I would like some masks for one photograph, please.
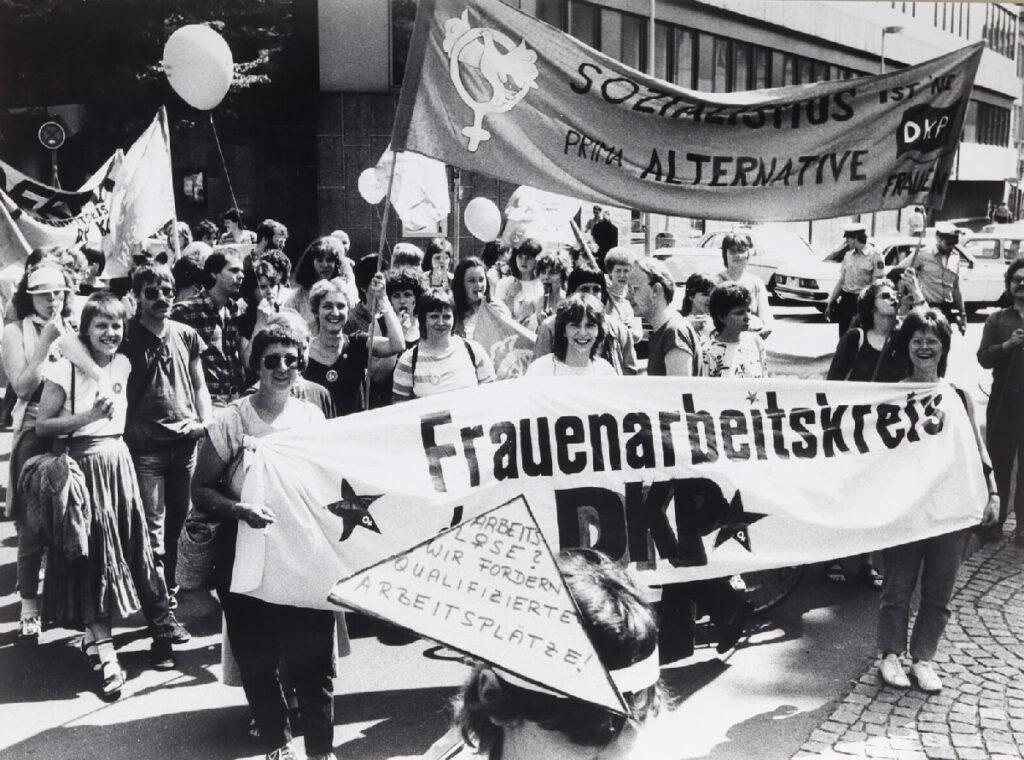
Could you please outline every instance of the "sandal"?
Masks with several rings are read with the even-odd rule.
[[[884,578],[880,572],[872,565],[866,565],[862,572],[862,578],[871,587],[878,590],[882,589],[884,585]]]
[[[827,580],[833,583],[845,583],[847,579],[845,573],[843,566],[841,562],[833,562],[828,565],[825,571],[825,576]]]
[[[126,681],[126,674],[118,661],[114,659],[102,663],[100,672],[101,674],[101,688],[100,697],[106,701],[116,701],[120,698],[122,690]]]
[[[86,659],[91,671],[97,672],[101,669],[102,664],[99,658],[98,651],[95,642],[87,644],[84,638],[79,643],[81,652]]]

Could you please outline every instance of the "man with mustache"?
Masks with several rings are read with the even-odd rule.
[[[206,425],[212,418],[212,404],[203,373],[201,354],[206,347],[196,329],[170,319],[175,290],[174,277],[166,265],[145,265],[133,273],[132,286],[138,308],[134,318],[129,321],[119,350],[128,357],[131,365],[127,391],[128,410],[125,440],[132,456],[145,509],[148,529],[157,569],[164,573],[173,609],[178,538],[190,506],[190,481],[195,467],[197,442],[206,436]]]

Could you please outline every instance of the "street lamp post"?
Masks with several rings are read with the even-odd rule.
[[[881,40],[881,46],[879,68],[879,74],[885,74],[885,50],[886,36],[889,34],[897,34],[903,31],[903,26],[887,26],[882,29]],[[873,238],[876,233],[876,213],[871,213],[871,234]]]

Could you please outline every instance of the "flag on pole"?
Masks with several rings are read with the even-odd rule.
[[[131,147],[114,177],[114,190],[110,205],[110,241],[106,249],[108,277],[122,277],[128,274],[132,246],[140,243],[156,232],[175,215],[173,184],[170,155],[165,131],[166,125],[158,114],[150,125]]]
[[[391,196],[391,204],[408,230],[421,230],[431,227],[447,218],[450,211],[447,174],[443,163],[416,153],[402,152],[397,154],[397,161]],[[389,146],[377,163],[374,169],[378,184],[386,195],[390,173],[396,154]]]
[[[481,304],[472,338],[487,350],[495,368],[496,378],[500,380],[522,376],[532,359],[536,338],[535,334],[496,309],[491,303]]]
[[[499,0],[420,0],[393,132],[394,149],[421,153],[453,166],[572,197],[582,197],[604,205],[642,209],[671,215],[749,221],[808,220],[917,205],[942,206],[984,44],[977,42],[934,59],[882,75],[744,92],[700,93],[640,72]]]

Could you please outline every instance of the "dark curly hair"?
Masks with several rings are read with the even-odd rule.
[[[896,295],[896,288],[890,280],[884,278],[875,280],[858,295],[857,310],[860,326],[866,331],[874,328],[874,310],[878,293],[883,290],[891,290]]]
[[[937,309],[929,307],[919,307],[910,311],[905,318],[896,337],[897,356],[909,362],[909,344],[915,333],[922,331],[932,333],[940,340],[943,352],[937,368],[939,377],[944,377],[947,367],[952,333],[951,328],[945,316]]]
[[[287,283],[289,277],[291,272],[291,263],[286,254],[279,249],[269,249],[263,253],[259,260],[255,265],[254,270],[257,277],[276,278],[279,283]],[[267,271],[268,267],[274,271],[272,272]]]
[[[389,297],[401,292],[408,290],[413,292],[417,303],[424,292],[423,275],[420,269],[408,266],[389,269],[386,274],[386,291]]]
[[[501,681],[499,689],[481,690],[481,674],[488,666],[477,664],[455,701],[455,721],[467,743],[480,749],[485,755],[502,745],[504,726],[531,722],[546,730],[560,733],[573,744],[586,747],[606,747],[619,737],[628,722],[627,716],[614,714],[599,706],[576,699],[556,697]],[[599,552],[587,549],[572,549],[560,553],[558,561],[559,570],[580,612],[583,624],[603,664],[610,670],[621,669],[654,655],[657,646],[658,630],[654,613],[637,584],[622,567]],[[623,694],[633,719],[641,722],[657,714],[665,702],[665,694],[659,682],[642,690]]]
[[[686,281],[683,299],[680,311],[684,317],[692,313],[693,296],[699,294],[710,294],[714,288],[714,283],[706,275],[699,273],[692,273]]]
[[[721,330],[724,326],[724,321],[729,312],[734,309],[743,306],[749,307],[751,303],[751,296],[749,291],[743,286],[733,282],[726,282],[717,286],[712,290],[709,302],[709,312],[711,316],[716,330]]]
[[[495,265],[498,262],[506,255],[510,253],[510,245],[500,238],[495,240],[487,242],[484,246],[482,251],[481,258],[488,268]]]
[[[1024,268],[1024,256],[1019,256],[1009,264],[1004,275],[1005,292],[1009,293],[1011,281],[1016,272],[1022,268]]]
[[[322,236],[313,241],[304,251],[295,270],[294,277],[296,284],[308,289],[320,278],[315,266],[315,260],[320,257],[328,257],[334,260],[334,269],[330,275],[324,279],[332,279],[342,274],[342,261],[345,257],[344,246],[340,240],[332,236]]]
[[[566,325],[581,323],[585,317],[588,322],[598,325],[598,336],[591,348],[590,355],[591,360],[603,344],[607,333],[606,322],[603,307],[593,296],[577,293],[569,296],[559,304],[556,312],[552,340],[552,353],[561,361],[565,362],[568,346],[568,340],[566,336]]]
[[[12,298],[16,316],[19,320],[31,316],[35,311],[32,295],[27,292],[27,285],[28,277],[35,268],[43,264],[51,265],[60,269],[64,274],[65,281],[68,288],[60,316],[65,318],[69,317],[71,313],[70,293],[71,283],[67,273],[61,266],[61,253],[64,249],[57,247],[46,247],[33,250],[26,259],[24,272],[15,293]]]

